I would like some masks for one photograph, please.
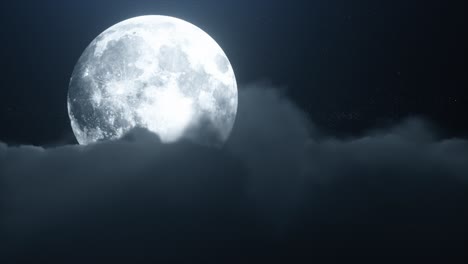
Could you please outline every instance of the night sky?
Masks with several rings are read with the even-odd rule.
[[[468,88],[466,25],[467,3],[451,1],[364,1],[188,0],[183,1],[129,0],[95,1],[22,0],[0,2],[0,245],[0,263],[276,263],[294,263],[370,261],[374,263],[417,263],[432,259],[439,263],[465,263],[468,237]],[[209,148],[183,141],[167,145],[147,131],[134,130],[125,139],[88,146],[78,146],[70,125],[67,109],[68,86],[74,66],[87,45],[105,29],[127,18],[152,14],[174,16],[198,26],[214,38],[223,49],[233,66],[239,88],[239,111],[231,137],[222,149]]]

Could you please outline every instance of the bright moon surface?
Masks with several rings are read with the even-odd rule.
[[[238,105],[237,85],[232,67],[227,57],[219,45],[206,33],[194,25],[176,18],[165,16],[143,16],[126,20],[115,25],[106,30],[93,40],[83,53],[76,65],[71,78],[68,95],[68,111],[74,133],[80,144],[87,144],[103,140],[118,139],[135,127],[143,127],[157,134],[164,143],[174,142],[183,138],[207,145],[219,145],[228,139],[234,123]]]

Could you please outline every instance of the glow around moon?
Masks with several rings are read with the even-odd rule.
[[[227,57],[219,45],[207,34],[196,26],[176,18],[164,16],[143,16],[126,20],[111,27],[98,36],[85,50],[76,65],[70,83],[68,97],[68,111],[74,133],[80,144],[87,144],[103,140],[118,139],[135,127],[143,127],[159,135],[163,143],[174,142],[183,138],[207,145],[220,145],[228,138],[234,123],[238,105],[237,86],[232,67]]]

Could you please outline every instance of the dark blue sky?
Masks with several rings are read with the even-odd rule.
[[[468,133],[468,116],[460,114],[467,112],[466,43],[463,39],[466,20],[464,16],[465,4],[446,3],[442,1],[364,1],[354,2],[341,0],[325,1],[248,1],[244,0],[232,1],[135,1],[125,0],[103,1],[64,1],[52,0],[3,1],[0,5],[2,32],[0,47],[1,56],[0,139],[9,142],[43,144],[67,137],[71,133],[66,110],[66,95],[71,72],[80,54],[93,38],[110,26],[122,20],[139,15],[157,14],[175,16],[186,20],[202,28],[216,39],[226,52],[234,67],[240,88],[244,85],[258,81],[268,81],[285,88],[286,93],[306,111],[315,123],[334,134],[347,136],[358,134],[367,129],[395,123],[409,116],[421,116],[434,122],[446,136],[462,136]]]
[[[461,1],[371,0],[324,0],[318,1],[232,0],[151,1],[125,0],[18,0],[0,2],[0,263],[349,263],[466,263],[468,205],[468,94],[466,23],[466,4]],[[223,48],[234,67],[240,90],[237,120],[229,140],[218,150],[183,141],[163,145],[156,136],[141,129],[134,130],[122,139],[83,146],[77,145],[71,129],[66,106],[69,79],[76,62],[87,45],[103,30],[127,18],[150,14],[175,16],[195,24],[210,34]],[[422,119],[431,120],[436,130]]]

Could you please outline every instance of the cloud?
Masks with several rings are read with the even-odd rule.
[[[96,261],[131,262],[228,262],[238,263],[267,261],[294,262],[304,257],[313,260],[319,256],[335,256],[385,254],[398,255],[413,254],[427,257],[443,252],[453,256],[461,254],[467,232],[464,226],[468,218],[467,211],[468,141],[460,139],[437,140],[428,124],[418,119],[410,119],[396,127],[369,132],[366,136],[352,139],[340,139],[317,135],[318,130],[302,111],[277,90],[263,84],[255,84],[240,90],[238,118],[230,139],[222,149],[210,148],[185,142],[162,144],[158,137],[139,128],[122,140],[86,146],[73,145],[50,148],[27,146],[9,146],[0,142],[1,240],[4,244],[6,263],[52,261],[67,263]]]

